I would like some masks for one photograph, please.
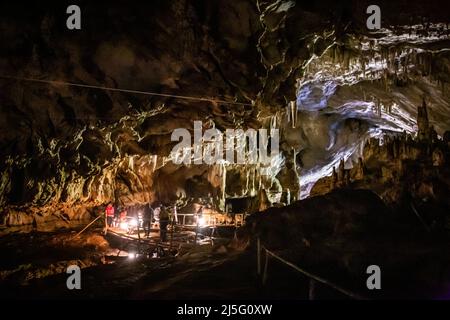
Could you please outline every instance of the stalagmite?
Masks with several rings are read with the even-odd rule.
[[[332,190],[336,188],[338,183],[338,178],[335,167],[333,167],[332,172],[331,189]]]
[[[358,161],[356,177],[354,177],[358,180],[360,180],[364,178],[364,168],[363,159],[360,157],[358,157]]]

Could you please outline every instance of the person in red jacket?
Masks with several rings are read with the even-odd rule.
[[[106,206],[105,212],[107,220],[107,223],[108,227],[112,227],[113,226],[114,214],[114,208],[112,204],[110,203]]]
[[[123,223],[121,222],[126,222],[127,220],[127,213],[128,215],[126,207],[123,207],[120,211],[120,222]]]

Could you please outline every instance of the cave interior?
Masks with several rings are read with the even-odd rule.
[[[223,299],[254,297],[312,299],[310,277],[282,263],[283,259],[334,285],[319,284],[313,296],[318,299],[403,298],[450,299],[450,63],[450,10],[449,1],[377,1],[381,12],[381,27],[371,31],[367,26],[369,1],[217,0],[79,2],[81,29],[66,28],[68,2],[58,1],[0,3],[0,196],[0,296],[41,298],[68,297],[173,299],[183,297]],[[116,216],[124,212],[139,217],[150,206],[158,209],[157,219],[152,219],[149,238],[122,229],[105,225],[108,203],[115,208]],[[87,276],[81,292],[66,290],[66,267],[77,264]],[[372,290],[368,284],[368,266],[377,265],[382,273],[382,289]],[[163,212],[168,213],[168,238],[162,239]]]

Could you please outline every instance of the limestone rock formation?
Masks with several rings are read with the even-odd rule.
[[[340,162],[337,175],[334,167],[331,176],[325,177],[319,180],[311,191],[311,195],[325,194],[333,190],[344,188],[367,188],[375,191],[388,203],[395,206],[405,202],[413,202],[434,201],[438,207],[434,209],[440,211],[439,207],[447,207],[450,203],[444,194],[450,191],[450,183],[448,179],[450,172],[450,149],[444,138],[440,139],[435,135],[427,117],[427,107],[425,103],[418,107],[418,120],[419,129],[416,139],[407,134],[387,135],[383,136],[383,144],[377,139],[369,139],[365,144],[362,153],[363,157],[358,159],[358,163],[354,165],[352,169],[344,169],[344,160]]]

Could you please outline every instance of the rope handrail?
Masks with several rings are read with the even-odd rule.
[[[100,218],[103,216],[101,215],[99,215],[84,228],[73,237],[74,238],[78,237],[81,233],[82,233],[88,228],[95,222]]]
[[[344,289],[337,285],[327,280],[313,274],[301,268],[286,260],[269,250],[263,246],[262,248],[270,255],[280,261],[298,271],[308,277],[316,281],[324,284],[329,286],[338,291],[352,298],[359,300],[365,300],[368,298],[363,297],[348,290]]]

